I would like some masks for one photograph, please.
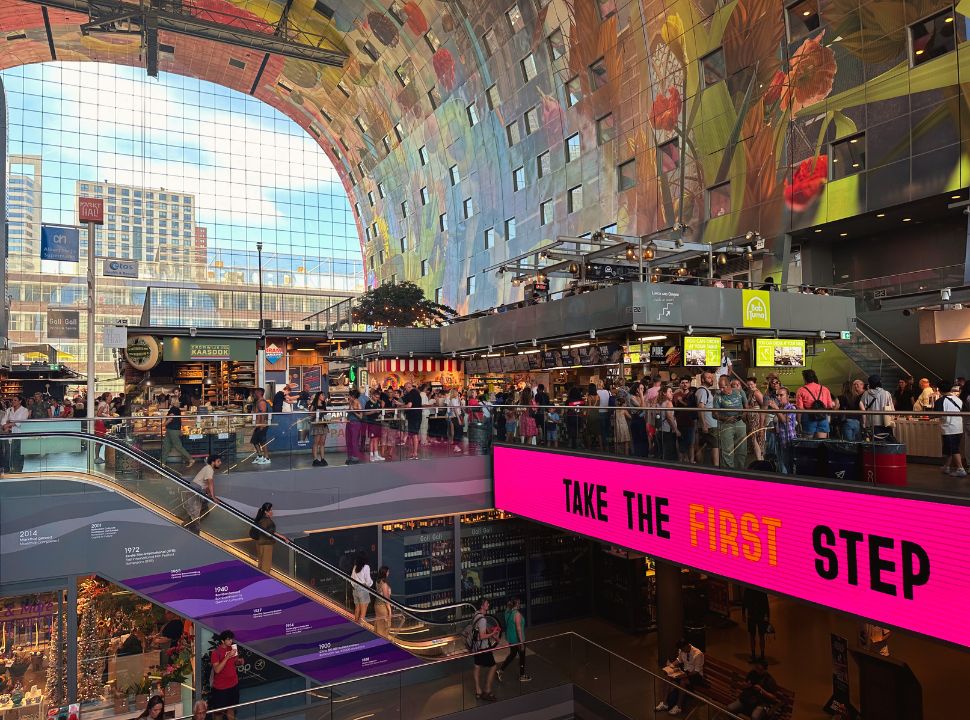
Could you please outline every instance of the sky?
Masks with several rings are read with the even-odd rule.
[[[308,134],[280,112],[254,98],[211,83],[164,73],[157,79],[148,78],[143,69],[87,62],[25,65],[0,72],[8,97],[9,153],[43,156],[43,222],[74,224],[77,180],[98,180],[195,194],[198,224],[207,227],[209,248],[254,252],[256,241],[264,242],[264,254],[304,256],[312,260],[334,258],[336,269],[361,274],[360,245],[347,196],[328,158]]]

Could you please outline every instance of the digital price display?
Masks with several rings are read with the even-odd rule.
[[[806,348],[806,341],[802,339],[788,339],[756,338],[755,343],[755,367],[801,367],[805,366]]]
[[[722,358],[721,351],[722,342],[720,337],[706,337],[684,336],[684,364],[688,367],[720,367]]]

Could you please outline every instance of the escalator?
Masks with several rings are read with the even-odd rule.
[[[3,475],[4,498],[33,485],[51,506],[91,501],[91,494],[78,494],[78,488],[99,487],[125,499],[131,510],[94,513],[79,507],[71,521],[35,522],[30,529],[3,530],[4,552],[14,546],[26,556],[31,544],[77,543],[76,552],[106,553],[114,570],[112,581],[217,631],[230,628],[241,643],[295,671],[323,683],[421,664],[420,658],[442,658],[466,651],[460,634],[475,612],[467,603],[429,609],[411,608],[389,600],[393,621],[376,626],[373,615],[359,623],[354,620],[354,590],[376,600],[374,591],[355,582],[336,568],[287,539],[277,536],[269,576],[256,567],[254,534],[266,535],[250,518],[220,500],[212,502],[180,476],[151,457],[113,438],[72,431],[53,433],[24,433],[0,438],[0,453],[27,458],[23,471]],[[131,528],[118,530],[132,512],[140,513],[143,543]],[[205,512],[194,529],[188,511],[200,502]],[[56,487],[74,487],[73,494],[56,495]],[[92,544],[84,551],[77,539]],[[76,534],[82,521],[84,534]],[[70,525],[74,536],[63,530]]]

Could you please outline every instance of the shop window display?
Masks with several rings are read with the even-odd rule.
[[[62,591],[54,591],[0,599],[0,712],[5,717],[38,716],[38,706],[48,702],[57,706],[65,702],[66,692],[63,682],[58,683],[58,668],[63,668],[65,661],[65,622],[63,614],[64,600]]]

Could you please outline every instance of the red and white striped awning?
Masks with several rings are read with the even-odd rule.
[[[368,362],[367,368],[369,373],[384,372],[461,372],[463,368],[463,361],[458,359],[402,358],[372,360]]]

